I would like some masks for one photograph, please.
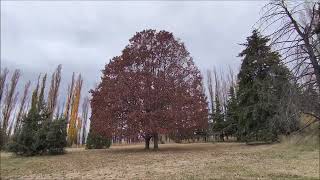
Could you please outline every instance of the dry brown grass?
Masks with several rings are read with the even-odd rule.
[[[268,145],[252,146],[236,143],[199,143],[197,144],[168,144],[160,145],[160,151],[144,151],[142,145],[114,146],[107,150],[86,150],[78,148],[68,149],[68,153],[64,155],[54,156],[18,157],[5,153],[1,153],[1,175],[2,179],[319,179],[319,150],[315,149],[311,150],[304,150],[292,148],[288,148],[289,146],[280,144]]]

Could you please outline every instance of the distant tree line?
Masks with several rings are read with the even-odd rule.
[[[60,64],[52,75],[47,96],[45,92],[47,73],[39,77],[30,97],[31,81],[27,82],[20,98],[17,86],[21,74],[20,70],[15,70],[9,80],[9,69],[1,69],[0,79],[1,139],[0,146],[18,154],[31,155],[48,153],[53,154],[63,153],[63,147],[87,143],[87,148],[105,148],[110,146],[112,139],[143,139],[147,150],[152,139],[154,143],[154,149],[158,148],[159,134],[166,134],[178,142],[182,140],[201,136],[207,139],[214,138],[219,141],[231,139],[239,141],[263,141],[272,142],[278,140],[279,135],[287,135],[300,131],[314,123],[320,122],[320,3],[313,1],[300,2],[281,0],[272,0],[262,9],[263,13],[257,27],[243,44],[244,48],[238,55],[243,59],[238,73],[230,67],[228,73],[215,69],[206,71],[206,85],[184,44],[171,33],[166,31],[146,30],[136,33],[119,56],[114,57],[104,68],[100,84],[91,91],[92,100],[85,96],[81,102],[81,92],[83,81],[81,74],[76,78],[74,72],[67,93],[66,102],[61,108],[58,100],[62,66]],[[311,116],[311,121],[301,125],[301,115]],[[89,138],[87,129],[90,107],[92,108]],[[205,84],[208,90],[205,96]]]
[[[81,96],[82,78],[80,74],[76,81],[74,72],[69,86],[67,100],[65,107],[60,107],[61,105],[58,101],[62,67],[60,64],[52,75],[48,91],[46,91],[47,75],[39,76],[36,86],[32,93],[32,96],[29,96],[31,84],[29,80],[24,87],[23,95],[18,99],[19,94],[17,87],[21,74],[20,70],[15,70],[12,75],[11,79],[8,83],[6,82],[9,71],[7,68],[1,70],[0,83],[1,128],[1,149],[5,148],[18,154],[31,155],[46,153],[56,154],[63,153],[63,148],[67,145],[71,146],[74,144],[84,144],[87,137],[88,114],[90,109],[88,96],[84,97],[82,101],[82,110],[80,114],[79,109]]]

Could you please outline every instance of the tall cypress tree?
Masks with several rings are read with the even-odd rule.
[[[226,119],[225,124],[225,134],[227,137],[230,136],[237,136],[238,124],[238,116],[237,107],[238,107],[236,95],[235,87],[231,86],[229,90],[228,97],[227,105],[225,115]]]
[[[238,104],[239,112],[239,130],[240,138],[247,141],[254,140],[263,140],[267,141],[271,140],[275,140],[279,132],[278,119],[276,118],[277,110],[281,96],[283,92],[284,85],[289,83],[288,79],[290,74],[288,69],[280,62],[280,56],[277,52],[273,52],[268,44],[269,39],[260,35],[258,31],[254,30],[251,36],[247,38],[247,43],[243,44],[246,48],[238,55],[243,58],[240,71],[238,75],[239,83],[239,106]]]
[[[222,142],[223,140],[224,134],[223,129],[224,131],[224,116],[222,112],[221,106],[219,98],[218,93],[216,93],[215,98],[215,109],[211,111],[215,112],[213,114],[213,132],[214,132],[218,133],[220,137],[219,137]]]

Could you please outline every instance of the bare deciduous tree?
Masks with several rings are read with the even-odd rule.
[[[210,103],[211,109],[211,113],[212,111],[211,116],[212,116],[214,109],[214,92],[213,88],[212,75],[210,70],[207,70],[207,84],[209,96]]]
[[[292,71],[295,77],[294,80],[298,82],[303,93],[295,98],[299,98],[299,101],[294,101],[300,103],[300,110],[305,114],[313,116],[316,120],[320,121],[320,93],[319,89],[320,83],[320,48],[319,50],[320,42],[319,36],[320,20],[320,3],[315,1],[297,1],[273,0],[263,8],[263,14],[259,22],[261,26],[262,32],[269,32],[269,37],[271,38],[272,44],[281,55],[283,62],[288,64]]]
[[[228,96],[228,92],[230,88],[230,86],[235,87],[236,83],[236,81],[235,83],[236,77],[234,73],[234,71],[229,65],[227,73],[226,71],[222,69],[221,68],[219,74],[215,67],[211,70],[207,70],[206,76],[207,80],[207,86],[209,95],[209,99],[211,104],[211,109],[214,109],[214,103],[216,100],[215,98],[216,94],[220,101],[223,105],[223,111],[225,110],[227,102]]]
[[[5,87],[5,83],[7,75],[9,72],[7,68],[6,68],[1,72],[0,77],[0,104],[1,106],[1,102],[3,93]]]
[[[317,86],[319,91],[320,79],[320,68],[319,59],[320,55],[319,48],[319,37],[320,7],[320,3],[315,1],[297,1],[273,0],[263,8],[263,14],[259,22],[260,22],[262,32],[268,32],[271,39],[272,44],[281,54],[285,62],[290,64],[292,70],[298,80],[306,76],[310,76],[313,78],[308,78],[308,81],[303,82],[304,86],[311,84]]]
[[[10,88],[8,84],[7,88],[4,105],[2,114],[3,116],[2,120],[3,128],[4,132],[6,132],[8,125],[8,123],[12,113],[12,111],[14,108],[15,107],[17,98],[16,89],[17,84],[20,77],[20,70],[16,69],[13,74],[10,83]]]
[[[47,77],[47,73],[43,76],[42,81],[42,82],[40,90],[38,104],[38,108],[39,110],[42,109],[42,108],[45,104],[44,94],[45,92],[46,81]]]
[[[19,128],[21,124],[21,120],[23,116],[23,115],[26,111],[26,105],[28,97],[29,90],[31,83],[31,81],[28,81],[25,86],[24,89],[23,95],[21,99],[19,110],[15,121],[14,132],[18,132],[17,131]]]
[[[52,75],[50,89],[48,95],[48,109],[50,113],[50,119],[54,118],[53,117],[54,112],[56,107],[58,97],[58,93],[61,79],[61,73],[62,65],[60,64]]]
[[[224,73],[225,72],[220,69],[220,74],[218,74],[218,72],[215,66],[213,69],[213,77],[215,84],[215,102],[219,101],[220,103],[224,104],[224,99],[223,84],[224,86],[223,82],[225,78]]]
[[[73,93],[75,78],[75,73],[73,73],[72,76],[71,84],[68,87],[68,91],[67,100],[64,113],[64,116],[67,120],[69,122],[70,107],[72,102],[70,101],[72,101]]]
[[[90,101],[88,96],[87,96],[83,98],[82,109],[82,138],[81,136],[82,140],[82,144],[85,144],[86,136],[87,132],[86,131],[87,127],[88,113],[90,105]]]

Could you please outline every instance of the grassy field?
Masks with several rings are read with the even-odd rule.
[[[168,144],[160,145],[160,150],[156,151],[151,150],[147,151],[143,150],[143,145],[112,146],[109,150],[85,150],[81,148],[77,148],[67,149],[67,153],[63,155],[55,156],[17,157],[7,153],[1,152],[1,178],[4,179],[319,179],[319,150],[291,147],[281,144],[252,146],[236,143],[198,143],[194,144]]]

